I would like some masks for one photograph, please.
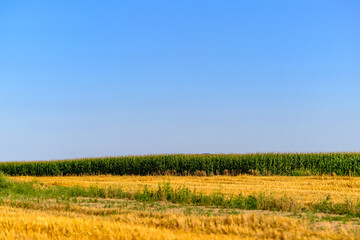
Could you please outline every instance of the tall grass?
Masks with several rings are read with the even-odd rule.
[[[264,175],[300,175],[323,174],[349,175],[360,176],[360,153],[257,153],[255,154],[209,154],[211,155],[189,154],[154,155],[96,158],[50,161],[20,162],[8,162],[0,163],[0,170],[7,174],[12,175],[46,176],[69,175],[89,175],[102,174],[125,175],[144,175],[163,174],[170,172],[174,175],[181,175],[196,174],[197,172],[206,173],[206,175],[222,175],[220,174],[231,175],[253,173]]]

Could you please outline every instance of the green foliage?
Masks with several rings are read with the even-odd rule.
[[[205,155],[195,154],[149,155],[97,158],[53,161],[21,162],[6,162],[0,163],[0,170],[6,174],[13,175],[46,176],[71,175],[95,175],[99,174],[130,175],[168,174],[175,175],[228,175],[247,174],[270,175],[278,175],[301,176],[328,174],[360,176],[360,153],[257,153],[253,154],[209,154]]]
[[[1,189],[8,188],[10,187],[12,183],[6,175],[2,172],[0,172],[0,187]]]
[[[290,175],[293,176],[311,176],[313,175],[310,170],[294,170],[292,171],[291,171]]]
[[[8,188],[11,187],[12,183],[8,177],[2,172],[0,172],[0,190],[3,190]]]

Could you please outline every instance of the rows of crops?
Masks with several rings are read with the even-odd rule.
[[[170,171],[173,175],[181,175],[196,174],[199,170],[208,175],[231,174],[231,175],[253,173],[267,175],[292,175],[313,174],[326,174],[349,175],[360,176],[360,153],[258,153],[256,154],[215,154],[199,155],[183,154],[161,155],[129,156],[98,158],[67,160],[26,162],[4,162],[0,164],[0,171],[10,175],[50,176],[63,175],[84,175],[102,174],[125,175],[142,175],[163,174]]]

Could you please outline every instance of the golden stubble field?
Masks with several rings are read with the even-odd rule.
[[[146,185],[155,188],[163,181],[170,182],[173,187],[183,186],[203,192],[207,194],[215,192],[220,192],[226,194],[232,194],[236,195],[241,193],[245,195],[262,192],[281,196],[285,195],[292,198],[307,202],[326,198],[329,194],[333,202],[343,202],[345,199],[354,200],[360,199],[360,177],[320,176],[295,177],[285,176],[253,176],[249,175],[229,176],[211,176],[207,177],[185,176],[122,176],[100,175],[98,176],[66,176],[44,177],[19,176],[10,178],[20,181],[30,181],[37,180],[46,184],[53,185],[90,187],[91,185],[108,186],[120,186],[126,191],[135,191],[141,189]]]
[[[48,199],[29,199],[25,201],[18,199],[12,200],[12,196],[8,196],[0,207],[0,239],[158,239],[337,239],[360,239],[359,228],[360,219],[354,218],[346,221],[346,216],[320,213],[296,213],[276,211],[229,209],[211,206],[184,205],[167,202],[144,202],[132,199],[116,199],[79,197],[65,200],[60,198]],[[229,195],[241,193],[245,195],[264,192],[281,196],[285,195],[301,201],[313,202],[330,195],[334,202],[343,202],[346,198],[355,201],[359,198],[360,188],[360,178],[353,177],[323,176],[301,177],[269,176],[252,176],[248,175],[199,177],[191,176],[119,176],[101,175],[99,176],[77,176],[35,177],[25,176],[9,177],[16,182],[33,182],[41,186],[79,186],[85,188],[96,185],[101,187],[120,186],[127,192],[133,192],[143,189],[145,185],[155,189],[159,183],[168,182],[174,187],[184,186],[208,194],[219,192]]]
[[[4,206],[0,208],[0,239],[73,239],[165,239],[285,239],[358,239],[354,233],[345,226],[335,230],[330,224],[317,226],[308,221],[286,217],[251,213],[235,214],[224,214],[216,216],[209,216],[197,214],[187,214],[171,211],[169,207],[161,211],[155,211],[151,209],[141,210],[134,208],[123,208],[117,214],[100,216],[96,215],[96,211],[82,212],[80,210],[66,211],[58,209],[44,210],[23,209]],[[101,211],[99,204],[96,208]]]

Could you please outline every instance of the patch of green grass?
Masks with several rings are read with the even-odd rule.
[[[321,217],[319,221],[334,222],[332,221],[343,222],[341,223],[345,224],[350,221],[355,224],[360,224],[360,219],[355,216],[351,215],[337,216],[333,216],[329,215],[331,216],[325,216]]]

